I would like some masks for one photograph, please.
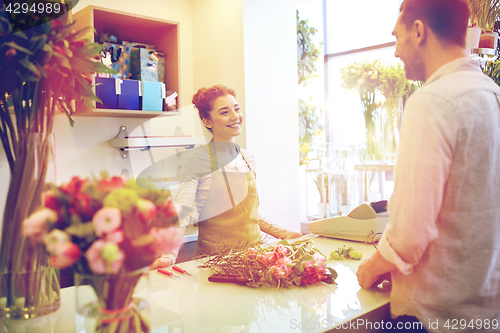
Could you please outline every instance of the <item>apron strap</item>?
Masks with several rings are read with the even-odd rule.
[[[217,159],[215,145],[213,139],[209,142],[208,148],[210,157],[211,158],[212,172],[214,172],[218,169],[215,168],[218,166],[218,161]],[[235,207],[235,204],[231,189],[228,180],[224,167],[222,166],[221,168],[228,192],[231,201],[232,207]]]

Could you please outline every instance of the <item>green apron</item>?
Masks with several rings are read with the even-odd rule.
[[[195,256],[215,254],[226,248],[242,248],[254,246],[261,241],[261,234],[258,217],[258,198],[254,171],[244,155],[240,153],[251,170],[247,173],[233,172],[226,173],[223,168],[219,168],[214,144],[212,140],[208,145],[212,169],[212,178],[209,193],[199,216],[198,229],[198,240],[195,252]]]

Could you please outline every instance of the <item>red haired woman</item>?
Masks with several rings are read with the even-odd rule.
[[[261,242],[261,230],[275,238],[287,239],[302,236],[300,232],[292,231],[273,224],[258,213],[258,199],[255,174],[255,161],[253,155],[235,144],[235,137],[241,134],[241,127],[244,118],[233,90],[220,84],[209,88],[201,88],[194,96],[192,101],[199,113],[200,119],[213,136],[208,145],[194,149],[184,160],[179,177],[180,181],[179,189],[175,201],[179,204],[193,208],[192,213],[180,220],[181,227],[185,227],[196,222],[198,226],[198,239],[194,257],[216,253],[227,247],[238,248],[249,247]],[[175,255],[167,254],[155,262],[151,268],[168,266],[175,262]]]

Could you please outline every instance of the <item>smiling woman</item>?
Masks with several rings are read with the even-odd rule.
[[[194,256],[203,256],[217,253],[228,248],[235,249],[250,247],[262,242],[261,231],[277,238],[286,239],[302,236],[300,232],[288,230],[272,223],[258,213],[259,202],[256,185],[255,160],[252,154],[235,144],[235,137],[240,135],[243,118],[234,90],[221,85],[199,89],[193,98],[193,102],[205,127],[214,135],[208,145],[197,148],[188,154],[183,162],[179,176],[179,187],[175,201],[180,205],[194,208],[191,213],[179,221],[182,228],[198,223],[198,240]],[[151,268],[170,266],[174,262],[177,254],[165,254],[154,263]]]

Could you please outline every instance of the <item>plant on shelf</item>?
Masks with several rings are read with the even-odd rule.
[[[318,31],[315,27],[310,27],[307,19],[305,20],[300,19],[298,10],[296,13],[297,23],[297,40],[298,56],[297,60],[298,66],[298,83],[299,87],[304,87],[313,79],[318,77],[318,68],[317,64],[320,56],[321,46],[314,43],[314,37]],[[313,103],[312,96],[307,100],[299,99],[299,127],[300,131],[299,135],[300,165],[308,165],[310,158],[310,154],[316,150],[316,143],[322,136],[323,127],[322,122],[322,109]]]
[[[480,27],[482,32],[488,32],[493,30],[495,23],[498,19],[500,15],[500,0],[470,0],[470,9],[471,11],[470,22],[472,25],[476,25]]]
[[[322,111],[317,105],[312,104],[312,97],[310,97],[308,102],[302,99],[299,99],[299,125],[300,145],[299,149],[300,157],[300,164],[303,165],[303,164],[307,165],[310,161],[309,154],[316,145],[315,140],[316,140],[322,137],[323,129],[323,124],[321,123]]]
[[[479,43],[479,48],[489,48],[494,49],[496,44],[498,47],[498,33],[495,28],[495,25],[500,16],[500,0],[470,0],[470,9],[471,11],[470,22],[472,26],[477,26],[482,30]]]
[[[23,234],[34,244],[41,244],[49,257],[49,264],[56,268],[72,267],[77,285],[83,281],[94,289],[98,301],[86,304],[84,309],[76,309],[79,314],[94,314],[93,322],[96,323],[95,332],[149,332],[149,323],[143,312],[143,300],[134,297],[134,289],[141,276],[151,263],[163,253],[168,253],[179,249],[183,242],[183,230],[174,225],[178,219],[176,206],[167,191],[155,190],[147,178],[140,181],[128,180],[124,177],[111,177],[104,171],[100,178],[84,179],[73,177],[70,182],[58,187],[50,183],[49,189],[43,193],[43,207],[27,218],[23,224]]]
[[[59,303],[59,291],[56,272],[47,267],[47,257],[40,247],[27,242],[21,233],[22,221],[40,207],[42,192],[47,171],[52,129],[56,111],[67,115],[72,125],[72,104],[76,102],[87,104],[98,100],[92,90],[92,85],[88,77],[95,72],[109,72],[110,70],[99,62],[93,61],[103,47],[83,37],[87,30],[74,31],[74,23],[69,22],[66,14],[55,20],[49,13],[8,13],[3,5],[0,9],[0,103],[0,137],[10,172],[10,180],[3,217],[0,250],[0,316],[27,318],[56,310]]]

